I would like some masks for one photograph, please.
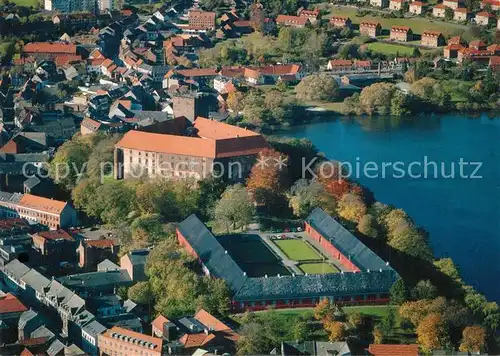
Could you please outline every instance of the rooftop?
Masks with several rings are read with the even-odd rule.
[[[126,133],[116,146],[125,149],[133,149],[145,151],[175,154],[190,156],[218,158],[256,154],[267,147],[267,143],[261,135],[245,129],[199,117],[198,117],[194,125],[197,130],[198,137],[171,135],[145,132],[133,130]]]
[[[24,194],[20,200],[18,204],[26,208],[54,214],[60,214],[66,206],[67,202],[60,201],[30,194]]]
[[[159,338],[154,337],[136,332],[122,328],[118,327],[114,327],[106,331],[102,334],[107,337],[119,340],[140,346],[161,352],[163,340]]]
[[[0,297],[0,315],[2,314],[15,313],[20,313],[24,312],[28,310],[28,308],[12,294],[11,293],[7,293],[4,297]]]
[[[42,231],[35,234],[45,239],[46,240],[59,240],[63,239],[69,241],[75,241],[75,240],[69,233],[62,229],[57,229],[59,230]]]
[[[409,345],[389,344],[370,344],[368,350],[371,355],[376,356],[391,356],[395,355],[402,356],[419,356],[419,350],[418,345],[414,344]]]
[[[76,54],[76,45],[60,43],[40,42],[33,42],[25,45],[22,52],[29,53],[43,53],[64,54],[70,54],[72,55]]]

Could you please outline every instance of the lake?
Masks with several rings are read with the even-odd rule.
[[[459,267],[464,280],[492,300],[500,302],[500,118],[493,119],[485,115],[474,118],[456,115],[410,117],[402,120],[394,118],[333,118],[325,122],[294,128],[279,136],[286,136],[309,139],[330,159],[351,163],[353,168],[352,178],[373,191],[377,200],[403,209],[421,226],[429,232],[432,248],[438,257],[451,257]],[[356,176],[356,162],[360,168]],[[384,178],[382,167],[386,165]]]

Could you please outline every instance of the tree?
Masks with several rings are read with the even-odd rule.
[[[453,9],[452,9],[448,7],[446,7],[445,10],[445,20],[447,21],[451,21],[454,17],[454,13]]]
[[[412,295],[414,299],[434,299],[437,295],[437,288],[432,284],[430,280],[422,280],[417,283],[417,284],[412,290]]]
[[[373,334],[374,344],[381,344],[385,342],[385,337],[381,328],[377,326],[376,326],[373,331]]]
[[[374,238],[376,238],[378,234],[377,227],[377,223],[375,217],[370,214],[365,214],[360,220],[357,227],[358,231],[367,236]]]
[[[57,151],[50,165],[50,175],[55,182],[59,184],[67,190],[71,191],[81,179],[85,178],[85,174],[87,166],[87,162],[91,151],[91,143],[89,138],[79,137],[65,142]]]
[[[227,184],[223,179],[210,176],[198,182],[199,197],[198,202],[198,208],[200,212],[202,220],[208,220],[209,218],[213,218],[213,214],[215,206],[218,200],[226,188]]]
[[[128,290],[128,298],[138,304],[144,305],[148,305],[153,302],[154,298],[153,294],[150,287],[149,282],[139,282],[132,286]]]
[[[329,214],[336,214],[336,199],[330,194],[326,192],[322,184],[315,180],[308,181],[304,179],[300,179],[294,183],[290,190],[290,193],[288,194],[289,204],[293,211],[294,215],[302,218],[307,216],[314,207],[319,207]]]
[[[237,348],[238,354],[243,355],[249,355],[264,354],[268,353],[273,346],[271,341],[268,337],[266,333],[266,329],[262,327],[262,325],[256,322],[250,322],[249,324],[244,324],[239,332],[240,336],[237,342]]]
[[[480,326],[469,326],[464,329],[462,334],[463,338],[459,348],[459,350],[463,352],[476,353],[480,353],[484,351],[486,344],[486,332],[484,328]]]
[[[226,102],[229,110],[236,113],[240,112],[243,108],[244,95],[242,92],[238,91],[234,91],[229,93]]]
[[[408,299],[408,288],[405,282],[402,278],[399,278],[393,285],[390,289],[390,299],[391,303],[395,304],[400,305],[407,301]]]
[[[347,336],[346,328],[344,323],[343,322],[335,321],[331,321],[333,322],[329,322],[325,323],[325,328],[329,336],[329,340],[334,342],[337,341],[344,341]]]
[[[457,267],[453,262],[451,258],[442,258],[434,262],[434,264],[438,269],[440,271],[449,277],[456,282],[461,282],[460,272],[459,271]]]
[[[328,318],[329,316],[333,315],[333,311],[334,309],[328,298],[324,298],[317,304],[314,310],[314,316],[316,320],[321,320],[321,321]]]
[[[338,57],[342,59],[353,59],[358,58],[358,55],[359,45],[358,45],[354,43],[348,43],[341,46],[338,53]]]
[[[338,204],[338,212],[340,216],[347,220],[355,222],[359,222],[366,213],[367,209],[366,205],[363,200],[359,195],[352,193],[345,193],[342,197]]]
[[[396,91],[393,96],[391,100],[391,106],[390,111],[392,116],[406,116],[412,114],[412,96],[401,92],[400,91]]]
[[[231,229],[236,229],[245,225],[249,224],[252,220],[255,213],[255,207],[250,200],[248,193],[244,186],[240,184],[237,184],[232,186],[228,186],[217,203],[215,207],[214,217],[216,222],[222,226],[228,231]]]
[[[395,232],[393,238],[389,242],[390,246],[407,254],[413,256],[426,260],[431,261],[433,258],[433,254],[431,249],[427,242],[427,238],[422,231],[414,228],[403,228]]]
[[[429,352],[434,350],[443,348],[448,342],[448,337],[445,324],[441,315],[437,313],[431,313],[420,322],[416,330],[418,342],[424,351]]]
[[[382,115],[390,112],[390,108],[393,95],[396,89],[394,85],[389,83],[376,83],[364,88],[359,95],[359,104],[362,111],[370,115],[377,113]]]
[[[302,100],[334,101],[338,97],[339,91],[339,86],[336,80],[332,77],[328,75],[324,74],[313,74],[302,79],[300,83],[295,87],[297,99]]]

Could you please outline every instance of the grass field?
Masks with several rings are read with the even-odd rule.
[[[339,271],[328,263],[305,263],[303,264],[299,264],[299,268],[305,273],[310,274],[319,274],[338,273]]]
[[[289,271],[274,254],[258,235],[227,235],[216,238],[228,252],[241,269],[250,277],[262,277],[266,275],[270,276],[283,275],[290,275]]]
[[[39,1],[37,0],[13,0],[10,2],[14,3],[19,6],[31,7],[36,7],[39,3]]]
[[[420,34],[427,30],[439,31],[446,35],[451,35],[457,31],[466,29],[466,27],[461,25],[434,20],[420,17],[408,18],[384,18],[381,16],[377,16],[369,15],[361,17],[356,16],[357,12],[356,8],[341,6],[330,7],[331,11],[327,17],[336,16],[346,16],[351,18],[353,24],[358,24],[363,21],[376,21],[380,23],[383,29],[389,29],[393,26],[407,26],[411,27],[414,33]]]
[[[396,44],[385,43],[381,42],[368,43],[368,47],[371,51],[385,54],[390,55],[411,56],[413,53],[414,48]]]
[[[310,260],[318,260],[322,257],[312,248],[305,242],[301,240],[274,240],[274,242],[279,248],[289,259],[297,261]]]

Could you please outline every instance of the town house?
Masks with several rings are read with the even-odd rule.
[[[403,10],[403,5],[405,2],[405,0],[390,0],[389,7],[390,10],[399,11]]]
[[[478,12],[475,16],[475,20],[476,24],[483,26],[487,26],[495,21],[495,16],[492,14],[485,11],[481,11],[483,12]]]
[[[444,0],[442,4],[447,7],[451,8],[451,9],[455,10],[460,7],[461,3],[462,5],[462,0]]]
[[[413,37],[413,33],[411,29],[411,28],[403,26],[393,26],[391,29],[390,36],[390,40],[395,41],[405,42],[412,41]]]
[[[443,35],[441,32],[433,31],[425,31],[421,36],[421,44],[430,47],[438,47],[444,45],[445,40]]]
[[[310,24],[310,21],[308,17],[295,16],[285,15],[281,15],[281,14],[277,16],[276,21],[277,25],[283,26],[287,26],[299,28],[303,28],[309,24]]]
[[[445,5],[441,3],[434,6],[432,10],[432,13],[434,17],[443,18],[445,17],[446,11],[446,7]]]
[[[216,12],[208,12],[202,11],[198,9],[193,9],[189,11],[188,15],[189,27],[211,30],[215,29]]]
[[[458,8],[454,10],[454,20],[457,21],[469,21],[473,16],[473,14],[466,8]]]
[[[346,27],[350,28],[352,24],[352,22],[350,18],[349,17],[337,16],[333,16],[332,18],[331,16],[329,23],[333,26],[338,28],[342,28]]]
[[[309,19],[310,23],[313,24],[314,24],[319,20],[320,12],[318,9],[313,10],[309,10],[302,8],[300,9],[299,9],[297,13],[299,17],[304,17],[308,19]]]
[[[410,3],[409,8],[409,12],[413,14],[419,15],[423,13],[425,5],[423,2],[418,1],[414,1]]]
[[[382,28],[380,24],[381,23],[371,22],[361,22],[359,27],[361,35],[366,36],[373,38],[375,38],[380,35]]]
[[[388,7],[389,3],[389,0],[370,0],[370,5],[375,7],[384,8]]]

